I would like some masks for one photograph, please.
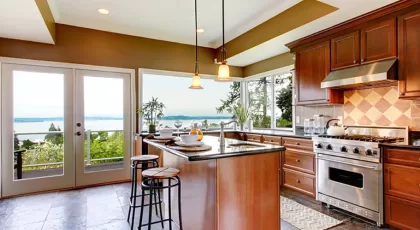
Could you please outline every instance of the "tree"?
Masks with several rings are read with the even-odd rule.
[[[35,143],[28,139],[26,140],[24,140],[21,147],[23,148],[21,149],[28,149],[26,150],[32,149],[32,148],[35,144]]]
[[[282,88],[278,93],[277,97],[276,98],[276,103],[277,107],[281,110],[282,114],[281,117],[286,120],[290,122],[292,122],[292,115],[293,117],[292,110],[292,80],[290,75],[287,79],[289,80],[289,83],[286,88]],[[283,84],[285,79],[281,79],[281,84]]]
[[[19,147],[20,143],[19,140],[17,136],[18,135],[14,135],[14,150],[19,150],[20,146]]]
[[[62,144],[64,140],[63,138],[63,134],[61,133],[49,133],[44,137],[45,141],[49,141],[53,143],[54,144]],[[61,131],[60,127],[59,126],[55,127],[54,123],[51,123],[49,130],[50,132]]]
[[[222,98],[221,101],[222,105],[216,108],[217,113],[222,113],[226,111],[227,112],[231,114],[233,112],[232,110],[232,106],[237,103],[237,102],[240,98],[240,82],[233,82],[230,86],[230,91],[227,96],[227,99],[223,100]]]

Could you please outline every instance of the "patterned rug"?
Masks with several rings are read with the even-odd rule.
[[[304,230],[324,230],[338,225],[342,223],[342,221],[339,221],[333,218],[314,210],[304,206],[290,199],[281,196],[281,218],[294,226],[299,229]]]

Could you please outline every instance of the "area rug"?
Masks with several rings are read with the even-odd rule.
[[[304,230],[323,230],[331,228],[338,225],[342,223],[342,222],[312,209],[298,203],[290,199],[281,196],[281,219],[289,223],[299,229]]]

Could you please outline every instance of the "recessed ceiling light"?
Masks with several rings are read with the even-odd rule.
[[[203,33],[204,31],[204,29],[197,29],[198,34],[199,33]]]
[[[107,9],[101,8],[97,10],[99,11],[98,12],[105,15],[109,14],[109,11]]]

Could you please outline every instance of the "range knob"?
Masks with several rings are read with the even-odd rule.
[[[378,155],[378,151],[377,150],[373,150],[372,152],[374,156]]]
[[[323,147],[321,143],[318,143],[316,146],[317,148],[322,149]]]
[[[367,154],[365,155],[372,156],[373,155],[373,151],[371,149],[367,149],[365,153]]]
[[[360,153],[360,151],[357,147],[353,149],[353,153],[358,154]]]
[[[346,147],[344,146],[341,147],[341,152],[347,152],[348,151]]]
[[[326,148],[328,150],[333,150],[333,148],[331,144],[328,144]]]

